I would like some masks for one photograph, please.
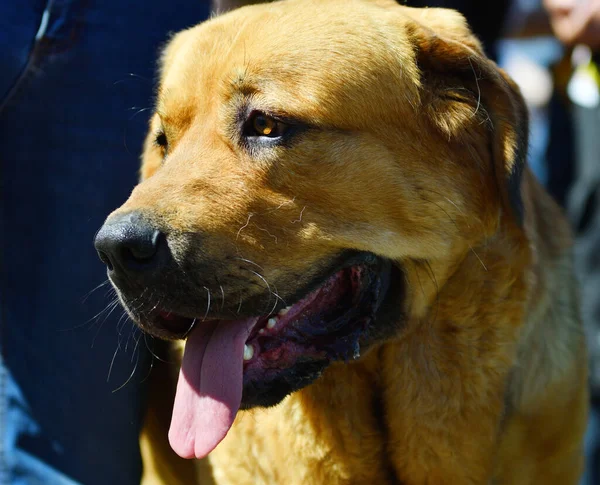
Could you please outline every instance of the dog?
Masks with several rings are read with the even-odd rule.
[[[173,36],[162,55],[158,96],[144,150],[141,181],[125,204],[110,215],[96,237],[95,246],[128,314],[146,332],[162,339],[186,341],[174,401],[169,379],[154,381],[173,416],[168,434],[171,447],[183,458],[209,458],[212,478],[217,484],[404,484],[524,484],[565,485],[577,483],[583,464],[582,444],[588,405],[586,352],[571,261],[571,237],[565,217],[526,167],[527,110],[517,87],[485,54],[460,14],[446,9],[411,9],[390,0],[284,0],[277,3],[248,6],[217,17]],[[154,479],[176,484],[186,464],[154,455]],[[166,434],[145,437],[144,453],[166,448]]]

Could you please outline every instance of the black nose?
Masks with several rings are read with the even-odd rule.
[[[101,260],[105,263],[109,271],[118,273],[135,273],[157,268],[164,260],[161,253],[168,251],[166,239],[162,233],[137,211],[113,216],[108,219],[97,234],[95,240],[95,247]]]

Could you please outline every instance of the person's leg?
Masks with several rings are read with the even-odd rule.
[[[567,211],[575,230],[575,243],[574,247],[575,265],[580,285],[582,315],[586,331],[590,358],[590,379],[592,402],[588,432],[586,439],[586,453],[587,459],[586,472],[581,485],[593,485],[600,483],[599,464],[598,459],[600,452],[600,107],[590,108],[574,105],[573,109],[575,128],[575,163],[574,178],[567,194]]]
[[[93,236],[108,213],[124,201],[137,179],[138,157],[152,99],[153,79],[158,49],[170,33],[206,19],[209,2],[109,0],[101,2],[53,0],[44,15],[35,1],[26,12],[26,2],[0,1],[0,44],[7,50],[0,59],[0,103],[0,333],[2,356],[0,391],[0,429],[4,429],[0,450],[0,484],[54,484],[78,482],[88,485],[139,483],[141,468],[138,445],[143,405],[143,380],[150,368],[144,338],[124,319],[119,306],[94,318],[107,304],[108,284],[85,296],[107,278],[93,247]]]

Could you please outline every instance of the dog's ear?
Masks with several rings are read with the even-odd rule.
[[[526,162],[528,142],[528,115],[525,103],[516,84],[493,62],[486,57],[478,40],[471,32],[462,16],[456,12],[444,9],[405,9],[413,20],[407,24],[408,33],[416,49],[416,59],[421,75],[423,107],[438,128],[450,137],[454,134],[461,119],[460,104],[464,109],[461,114],[476,119],[478,124],[490,134],[490,148],[494,172],[504,207],[512,213],[518,223],[522,224],[524,217],[520,186],[522,173]]]

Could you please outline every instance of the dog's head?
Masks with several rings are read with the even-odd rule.
[[[336,0],[288,0],[280,3],[247,7],[216,18],[176,35],[163,53],[159,94],[145,147],[141,181],[127,202],[107,219],[95,243],[128,313],[144,330],[163,338],[188,338],[170,438],[179,454],[203,456],[223,438],[240,406],[272,405],[315,379],[333,361],[354,359],[384,340],[399,335],[404,321],[428,309],[445,277],[439,273],[434,284],[415,280],[406,269],[434,265],[448,270],[501,227],[519,227],[522,217],[519,183],[526,144],[526,112],[516,88],[484,54],[459,14],[442,9],[414,10],[386,1]]]

